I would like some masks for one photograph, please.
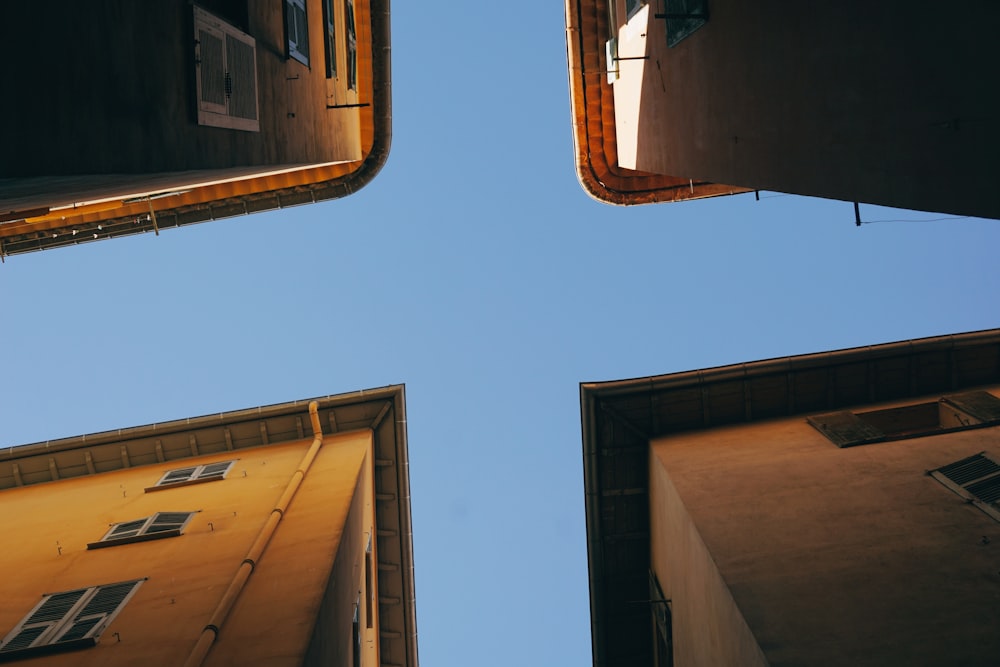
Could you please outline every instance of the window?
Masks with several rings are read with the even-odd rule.
[[[672,640],[672,614],[669,600],[665,599],[655,574],[651,569],[650,573],[650,602],[654,628],[654,666],[659,667],[672,667],[673,663]]]
[[[996,520],[1000,521],[1000,463],[984,453],[979,453],[929,472],[931,476],[956,493],[965,498]]]
[[[625,0],[626,12],[627,19],[629,19],[636,14],[639,10],[645,3],[641,0]]]
[[[256,44],[253,38],[204,10],[194,7],[196,86],[198,105],[198,124],[247,131],[259,131],[256,72]]]
[[[285,20],[288,57],[293,58],[308,66],[309,62],[308,22],[306,8],[306,0],[285,0]]]
[[[708,19],[707,0],[663,0],[665,12],[654,17],[665,19],[666,25],[667,43],[669,47],[674,47],[706,23]]]
[[[133,595],[144,580],[134,580],[45,595],[41,600],[14,629],[10,631],[0,644],[0,659],[26,657],[37,654],[88,647],[96,644],[100,635]]]
[[[336,28],[333,0],[323,0],[325,57],[326,61],[326,78],[337,78]]]
[[[353,0],[345,0],[345,27],[346,33],[347,67],[348,89],[353,90],[357,90],[357,55],[356,32],[354,9],[354,5]]]
[[[361,667],[362,642],[361,637],[359,612],[361,597],[360,599],[360,592],[357,601],[354,607],[352,626],[353,651],[352,662],[353,667]]]
[[[373,566],[372,543],[371,534],[369,533],[365,556],[365,566],[366,606],[366,627],[370,629],[374,624],[373,620],[375,600],[375,589],[373,571]]]
[[[975,391],[945,396],[935,401],[889,409],[861,412],[841,411],[807,417],[808,422],[839,447],[846,447],[988,426],[1000,423],[1000,400],[987,392]]]
[[[224,461],[167,471],[153,487],[146,488],[146,492],[167,488],[223,479],[236,461]]]
[[[99,541],[88,544],[88,549],[95,549],[135,542],[179,536],[183,529],[193,516],[194,512],[161,512],[148,517],[131,521],[114,524]]]

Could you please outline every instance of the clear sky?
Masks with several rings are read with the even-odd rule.
[[[392,384],[406,383],[420,658],[429,667],[512,665],[585,665],[591,662],[578,383],[619,379],[998,326],[1000,223],[993,221],[879,222],[855,228],[852,204],[764,193],[631,208],[612,207],[589,200],[574,178],[562,6],[559,2],[533,3],[528,13],[501,5],[396,2],[392,7],[394,139],[387,167],[367,188],[343,200],[10,258],[0,268],[0,446],[13,445]],[[941,215],[861,207],[864,220],[930,220]]]

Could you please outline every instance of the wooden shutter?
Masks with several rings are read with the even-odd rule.
[[[37,645],[43,645],[47,643],[44,639],[44,635],[52,636],[49,631],[60,623],[91,589],[80,589],[72,591],[52,594],[43,598],[33,611],[16,627],[9,633],[0,649],[0,653],[22,650]]]
[[[182,482],[191,479],[195,474],[199,467],[195,466],[195,467],[186,468],[169,471],[165,474],[158,483],[158,485],[163,485]]]
[[[841,411],[807,417],[808,422],[836,445],[842,448],[880,441],[884,438],[884,434],[878,429],[864,421],[849,411]]]
[[[985,391],[973,391],[943,397],[943,401],[952,405],[985,424],[1000,423],[1000,399]]]
[[[144,533],[149,534],[170,531],[180,531],[188,521],[193,513],[183,512],[162,512],[154,515]]]
[[[233,463],[233,460],[204,465],[195,478],[202,479],[218,477],[222,477],[226,474]]]
[[[142,519],[115,524],[102,540],[110,540],[121,539],[131,537],[138,535],[142,532],[148,521],[148,517]]]
[[[249,131],[259,131],[258,107],[257,100],[258,93],[256,63],[256,43],[253,38],[201,8],[194,7],[194,29],[196,48],[196,84],[198,103],[198,124]]]
[[[141,583],[140,580],[106,585],[95,587],[86,603],[80,611],[72,615],[72,620],[55,641],[60,642],[76,641],[87,638],[94,638],[107,624]]]

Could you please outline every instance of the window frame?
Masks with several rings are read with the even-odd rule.
[[[150,492],[225,479],[238,459],[213,462],[169,470],[165,472],[153,486],[145,488],[145,492]],[[217,474],[204,475],[204,469],[216,465],[228,464],[222,472]],[[188,475],[175,481],[166,479],[171,475],[188,470],[193,471]]]
[[[19,659],[47,653],[66,651],[94,646],[104,631],[136,593],[139,587],[147,579],[143,578],[66,591],[44,594],[41,599],[0,641],[0,661]],[[102,606],[106,601],[97,600],[96,604],[98,608],[85,615],[92,603],[103,591],[129,585],[111,609],[103,610]],[[41,632],[30,640],[27,645],[7,650],[8,646],[28,629],[42,628]],[[78,594],[76,600],[56,602],[57,608],[46,613],[42,608],[55,598]],[[75,626],[84,626],[91,623],[79,637],[63,639]],[[58,605],[67,603],[68,607],[54,618],[44,617],[60,612]],[[41,614],[44,618],[31,620]]]
[[[284,14],[286,54],[288,59],[296,60],[307,67],[311,67],[309,53],[309,20],[307,0],[284,0],[283,4]],[[303,35],[304,39],[299,39],[298,29],[299,25],[295,20],[295,10],[301,11],[302,21],[301,26],[304,31]]]
[[[197,512],[158,512],[148,517],[112,524],[109,529],[101,539],[86,546],[88,550],[103,548],[124,544],[154,540],[180,536],[185,528]],[[115,536],[116,531],[120,531],[122,527],[131,524],[138,524],[143,523],[133,530],[129,529],[129,534],[122,536]],[[167,529],[150,530],[157,526],[158,520],[162,523],[166,523],[174,527]],[[163,520],[173,515],[186,515],[181,521],[168,521]]]

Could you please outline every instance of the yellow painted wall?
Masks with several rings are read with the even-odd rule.
[[[0,632],[5,634],[47,593],[138,578],[149,578],[104,632],[98,647],[32,659],[31,665],[125,666],[135,664],[173,666],[183,663],[273,507],[287,485],[312,439],[189,459],[8,490],[0,492],[0,511],[6,531],[5,549],[0,550],[0,571],[6,573],[0,610]],[[358,480],[373,443],[370,431],[360,431],[326,438],[318,456],[228,620],[205,664],[300,665]],[[102,538],[109,524],[148,516],[158,511],[197,511],[182,536],[88,551],[85,544]],[[167,470],[228,459],[239,459],[224,480],[144,493]],[[371,487],[369,472],[362,487]]]
[[[673,599],[677,656],[713,635],[730,644],[741,636],[730,609],[720,614],[717,601],[729,595],[771,664],[824,665],[994,664],[999,647],[1000,608],[995,604],[1000,586],[1000,525],[925,473],[983,450],[1000,457],[1000,427],[984,428],[839,449],[800,417],[679,434],[653,442],[651,456],[652,559],[666,597]],[[690,664],[748,664],[742,660],[696,660]],[[903,404],[865,405],[870,410]],[[695,616],[681,619],[681,609]]]

